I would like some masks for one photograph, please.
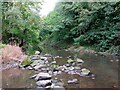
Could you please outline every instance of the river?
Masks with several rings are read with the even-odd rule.
[[[85,61],[83,65],[82,64],[83,69],[84,67],[88,69],[95,75],[95,79],[93,79],[89,77],[81,77],[78,75],[69,75],[65,73],[63,73],[59,75],[57,75],[57,78],[61,79],[64,84],[65,88],[118,88],[120,85],[118,85],[118,66],[119,68],[118,61],[118,57],[112,56],[105,56],[97,54],[85,53],[84,52],[78,53],[62,50],[60,50],[52,48],[47,48],[41,53],[43,54],[47,53],[51,54],[55,56],[60,56],[64,58],[56,58],[57,63],[58,65],[62,65],[66,63],[67,61],[67,57],[70,56],[74,57],[76,55],[80,58],[84,60]],[[36,88],[35,81],[28,78],[33,75],[38,72],[37,71],[25,70],[21,70],[18,68],[11,68],[13,69],[5,70],[2,73],[2,87],[5,88]],[[72,79],[77,78],[79,82],[78,84],[72,84],[74,85],[68,84],[67,85],[67,80]]]

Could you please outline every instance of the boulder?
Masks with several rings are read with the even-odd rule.
[[[27,58],[20,63],[21,68],[23,66],[24,67],[28,66],[33,62],[28,58]]]
[[[48,57],[52,57],[52,55],[50,54],[46,54],[43,56]]]
[[[51,85],[52,84],[51,80],[39,80],[41,81],[37,81],[36,84],[37,85],[41,87],[45,87]]]
[[[51,64],[56,64],[56,61],[52,61]]]
[[[36,74],[32,76],[31,75],[30,79],[33,79],[38,75]]]
[[[74,67],[72,66],[67,68],[72,71],[73,69],[74,71]]]
[[[75,66],[77,67],[74,67],[75,70],[80,70],[82,68]]]
[[[38,65],[32,68],[36,69],[34,70],[38,70],[45,67],[45,65]]]
[[[58,70],[58,74],[61,74],[63,72],[59,71]]]
[[[32,70],[34,69],[30,66],[29,65],[26,69]]]
[[[48,71],[50,69],[48,68],[41,68],[42,71]]]
[[[45,61],[49,58],[46,57],[40,57],[40,59]]]
[[[57,82],[56,85],[59,86],[63,87],[64,85],[65,84],[61,82]]]
[[[40,60],[36,60],[32,62],[34,63],[31,64],[32,67],[37,66],[41,64],[44,64],[44,61]]]
[[[85,62],[81,59],[77,58],[76,61],[79,63],[83,63]]]
[[[66,67],[69,67],[70,65],[71,64],[66,64]]]
[[[52,83],[57,83],[57,80],[52,80]]]
[[[36,78],[34,79],[38,81],[39,80],[51,79],[53,77],[47,73],[46,73],[40,72],[42,73],[37,74]]]
[[[51,75],[52,75],[53,72],[52,71],[48,71],[48,74]]]
[[[67,63],[73,63],[74,61],[75,60],[69,59],[68,58]]]
[[[40,59],[40,55],[33,55],[32,57],[31,55],[31,60],[39,60]]]
[[[69,71],[68,74],[72,74],[72,75],[77,73],[74,71]]]
[[[54,74],[53,75],[55,76],[59,73],[56,71],[52,73]]]
[[[90,72],[91,71],[85,68],[84,68],[82,69],[81,70],[80,76],[87,76]]]
[[[35,55],[40,55],[40,52],[39,51],[35,51]]]

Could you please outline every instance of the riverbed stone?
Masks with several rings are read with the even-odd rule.
[[[48,71],[50,69],[48,68],[41,68],[42,71]]]
[[[51,64],[56,64],[56,61],[52,61]]]
[[[58,71],[57,75],[58,74],[61,74],[62,72],[63,71]]]
[[[57,83],[57,80],[52,80],[52,83]]]
[[[68,82],[66,83],[71,84],[77,84],[78,82],[78,80],[76,79],[71,79],[73,80],[68,80]]]
[[[34,70],[38,70],[47,66],[43,65],[38,65],[32,68],[36,69]]]
[[[45,61],[49,58],[46,57],[40,57],[40,59]]]
[[[43,87],[48,86],[46,85],[51,85],[51,83],[52,85],[51,80],[39,80],[41,81],[37,81],[36,84],[37,85]]]
[[[74,67],[72,66],[67,68],[72,71],[73,69],[74,71]]]
[[[40,60],[36,60],[30,65],[34,67],[35,66],[42,64],[42,66],[45,62],[39,59]]]
[[[40,55],[40,52],[39,51],[35,51],[35,55]]]
[[[33,79],[38,75],[36,74],[32,76],[31,75],[30,79]]]
[[[82,68],[75,66],[77,67],[74,67],[75,70],[80,70]]]
[[[75,66],[77,64],[74,62],[73,61],[72,66]]]
[[[68,74],[72,74],[72,75],[77,73],[74,71],[69,71]]]
[[[59,73],[56,71],[52,73],[54,74],[53,75],[55,76]]]
[[[47,79],[51,79],[53,77],[47,73],[41,72],[38,74],[37,74],[36,78],[34,79],[38,81],[39,80]]]
[[[60,86],[63,87],[64,85],[64,83],[62,82],[58,82],[57,81],[56,86]]]
[[[48,57],[52,57],[52,55],[50,54],[46,54],[43,56]]]
[[[71,65],[67,63],[66,66],[67,67],[69,67]]]
[[[91,71],[85,68],[81,69],[80,77],[81,76],[85,76],[89,74],[90,72]]]
[[[81,59],[77,58],[76,61],[79,63],[83,63],[85,62]]]
[[[26,69],[32,70],[34,69],[30,66],[29,65]]]
[[[52,71],[48,71],[48,74],[51,75],[52,75],[53,72]]]
[[[61,70],[65,67],[62,66],[60,66],[56,68],[57,70]]]
[[[39,60],[40,59],[40,55],[33,55],[32,57],[31,55],[31,60]]]
[[[68,72],[69,72],[68,68],[67,70],[63,71],[67,73]]]

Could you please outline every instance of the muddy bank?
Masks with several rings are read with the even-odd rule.
[[[18,67],[19,63],[20,62],[13,61],[11,61],[7,63],[1,63],[0,66],[0,71],[7,70],[9,69]]]
[[[108,56],[107,57],[109,56],[116,57],[120,59],[120,54],[118,53],[114,53],[102,52],[89,49],[85,49],[85,47],[80,46],[82,47],[72,47],[74,46],[71,47],[67,49],[64,50],[77,53],[86,53],[98,55],[97,54],[104,56]]]

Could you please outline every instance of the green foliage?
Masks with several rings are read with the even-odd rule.
[[[119,27],[120,21],[120,3],[118,2],[112,3],[114,2],[58,2],[54,10],[44,19],[45,24],[46,22],[46,27],[47,27],[46,31],[51,31],[46,36],[47,41],[51,41],[48,43],[54,44],[52,45],[57,45],[62,43],[63,46],[62,47],[67,44],[69,45],[72,44],[76,46],[80,45],[91,46],[96,48],[96,50],[101,51],[106,51],[110,49],[111,47],[120,45],[118,39],[118,33],[120,29]]]
[[[119,36],[118,34],[120,30],[120,2],[58,2],[55,8],[52,12],[51,11],[47,17],[42,17],[42,19],[38,13],[40,10],[41,3],[32,3],[24,2],[26,3],[14,2],[3,2],[2,5],[3,9],[2,10],[3,15],[2,16],[2,26],[3,43],[7,43],[16,41],[17,44],[28,51],[29,54],[33,52],[36,50],[42,51],[40,50],[44,49],[40,46],[44,44],[49,45],[57,47],[61,47],[66,48],[71,45],[79,46],[80,45],[95,47],[97,51],[111,51],[116,52],[110,48],[115,46],[115,49],[120,45],[119,40]]]
[[[53,64],[52,67],[54,69],[58,68],[60,66],[58,65]]]
[[[76,61],[75,60],[69,59],[67,61],[68,63],[72,63]]]
[[[21,63],[22,66],[24,67],[29,65],[33,62],[28,58],[25,58]]]
[[[25,50],[26,50],[30,51],[32,47],[35,51],[36,50],[39,48],[38,45],[40,41],[39,38],[39,30],[41,21],[40,19],[40,15],[35,12],[38,12],[39,11],[39,7],[40,3],[31,3],[27,2],[23,3],[19,2],[3,2],[2,5],[3,9],[2,7],[2,27],[3,27],[2,29],[3,43],[15,43],[17,44]]]
[[[0,49],[6,47],[6,44],[4,44],[0,43]]]

